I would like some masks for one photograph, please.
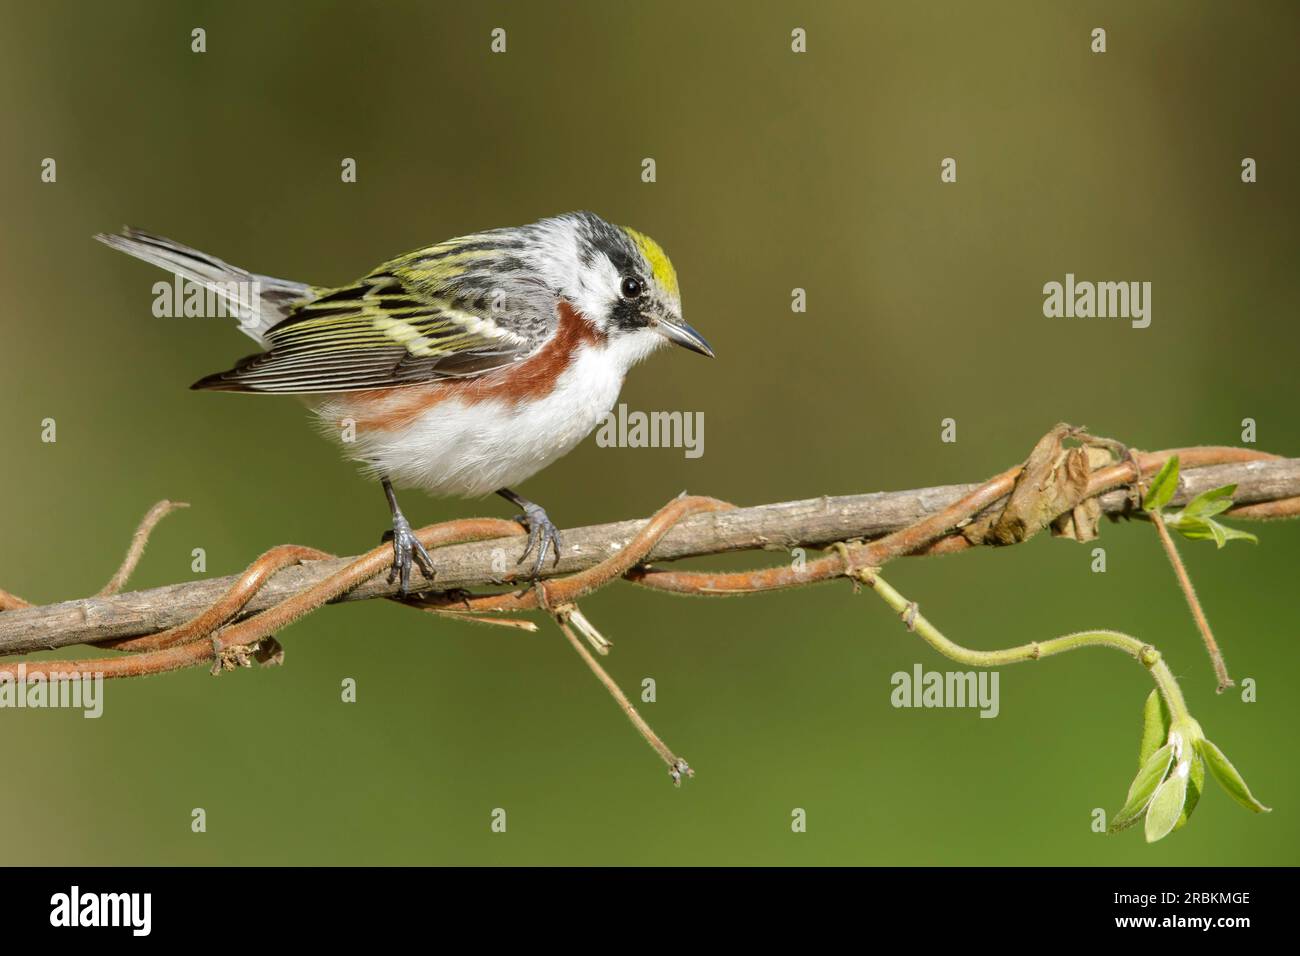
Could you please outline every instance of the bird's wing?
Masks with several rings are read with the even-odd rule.
[[[511,364],[534,352],[554,326],[554,294],[492,268],[493,251],[467,237],[415,252],[389,263],[357,283],[327,292],[300,306],[265,334],[269,351],[243,359],[233,369],[204,378],[191,387],[198,389],[293,394],[350,391],[416,384],[449,377],[473,377]],[[490,288],[489,278],[502,278],[501,289]]]

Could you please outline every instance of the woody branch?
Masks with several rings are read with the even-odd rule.
[[[645,570],[648,562],[760,549],[787,551],[797,547],[820,548],[841,541],[890,541],[887,557],[963,550],[973,545],[952,531],[975,518],[996,512],[1012,490],[1020,466],[982,483],[795,501],[742,508],[691,505],[668,519],[634,520],[566,530],[564,556],[544,573],[551,577],[589,577],[589,590],[625,574],[642,584],[680,593],[733,594],[801,585],[844,575],[839,556],[826,556],[799,568],[785,566],[749,573],[723,575]],[[384,548],[360,558],[331,558],[313,549],[284,546],[241,575],[190,582],[143,591],[99,596],[37,607],[0,592],[0,656],[78,644],[111,642],[180,629],[209,614],[199,630],[211,631],[226,600],[226,621],[276,609],[285,625],[324,600],[357,600],[395,596],[398,590],[383,577]],[[1135,480],[1134,465],[1147,475],[1171,454],[1181,455],[1183,471],[1175,503],[1183,503],[1201,492],[1228,484],[1238,485],[1229,517],[1266,518],[1300,515],[1300,461],[1237,448],[1200,447],[1139,454],[1091,474],[1086,492],[1106,515],[1129,514],[1132,502],[1122,486]],[[531,590],[462,600],[458,590],[513,584],[515,564],[523,550],[522,529],[508,521],[474,519],[446,524],[425,544],[447,544],[438,550],[438,590],[424,601],[426,607],[471,611],[529,610],[539,606]],[[314,590],[317,600],[294,615],[280,605]],[[628,553],[639,536],[650,542],[642,554]],[[647,536],[648,525],[657,520],[662,526]],[[236,602],[230,595],[241,588],[245,591]],[[553,604],[566,598],[558,589]],[[178,634],[171,644],[187,642]]]

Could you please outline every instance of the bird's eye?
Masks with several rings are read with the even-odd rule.
[[[634,299],[640,297],[644,291],[642,282],[637,277],[629,275],[623,278],[621,286],[621,293],[624,298],[629,299]]]

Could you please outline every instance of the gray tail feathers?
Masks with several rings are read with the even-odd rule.
[[[207,254],[168,239],[125,226],[119,234],[98,234],[94,238],[114,248],[204,286],[222,298],[239,321],[240,329],[262,344],[266,331],[285,318],[295,304],[313,296],[315,290],[305,284],[251,273]]]

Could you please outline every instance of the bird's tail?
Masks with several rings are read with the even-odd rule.
[[[295,304],[314,295],[312,287],[305,284],[251,273],[207,254],[168,239],[125,226],[119,234],[96,234],[96,239],[114,248],[202,285],[222,298],[230,308],[232,314],[238,316],[241,330],[260,343],[264,343],[264,333],[284,318]]]

